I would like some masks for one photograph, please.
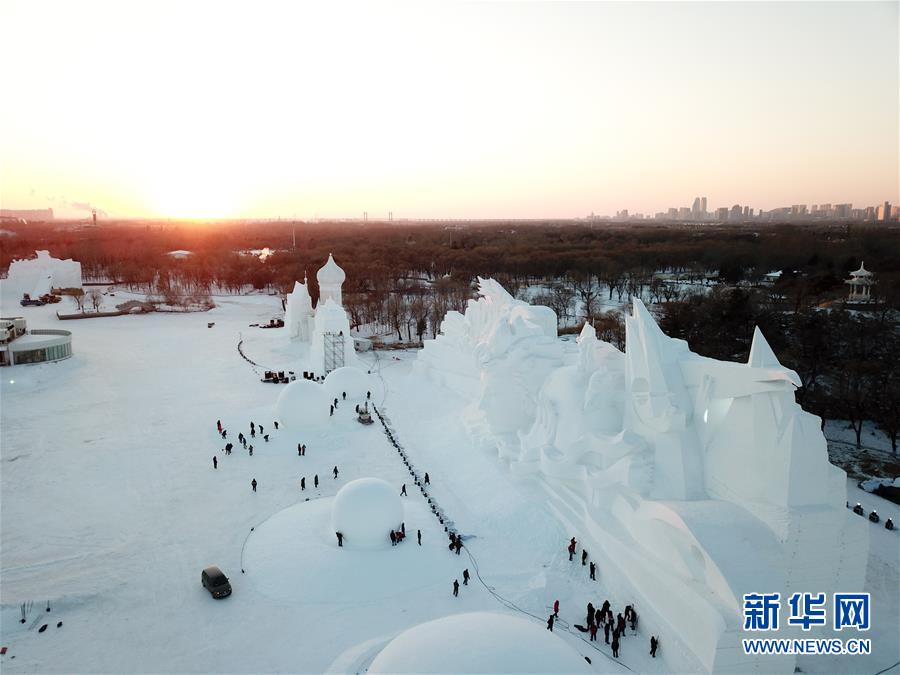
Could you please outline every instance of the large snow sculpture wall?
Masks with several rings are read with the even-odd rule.
[[[46,250],[36,251],[36,259],[13,260],[10,265],[7,278],[4,282],[4,286],[10,289],[17,295],[27,293],[34,297],[38,297],[51,291],[51,289],[82,288],[82,272],[80,263],[70,259],[63,260],[54,258]]]
[[[793,397],[800,378],[779,363],[760,331],[756,330],[748,364],[722,362],[692,354],[685,342],[665,336],[641,300],[635,299],[626,323],[626,353],[598,340],[591,326],[584,326],[575,351],[566,352],[555,338],[555,318],[545,310],[514,299],[494,281],[479,279],[479,299],[470,301],[465,314],[449,313],[439,337],[426,343],[415,368],[472,401],[463,415],[479,444],[490,443],[514,472],[542,476],[551,494],[549,506],[570,531],[579,533],[611,585],[638,603],[645,622],[680,644],[662,653],[670,670],[747,671],[756,669],[791,672],[795,658],[745,656],[740,646],[742,597],[747,592],[844,591],[862,590],[868,549],[865,525],[846,515],[846,474],[829,463],[818,419],[802,410]]]

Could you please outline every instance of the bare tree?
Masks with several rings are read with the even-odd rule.
[[[70,297],[71,297],[77,308],[81,313],[84,313],[86,297],[85,293],[83,289],[76,289]]]
[[[101,307],[103,297],[101,291],[95,288],[91,290],[88,294],[91,304],[95,312],[99,311],[100,305]]]

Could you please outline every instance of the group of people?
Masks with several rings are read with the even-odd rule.
[[[390,537],[391,545],[395,546],[400,543],[404,540],[406,536],[405,527],[405,523],[401,523],[400,529],[396,531],[392,529],[389,536]],[[419,529],[418,533],[419,545],[421,545],[421,532]]]
[[[257,434],[257,430],[266,443],[269,441],[269,434],[265,434],[263,425],[257,425],[251,421],[250,424],[250,438],[255,438]],[[253,456],[254,450],[254,446],[248,442],[248,438],[243,432],[239,432],[237,438],[242,447],[249,452],[249,456]],[[216,424],[218,432],[223,439],[227,439],[227,430],[223,426],[221,420],[217,420]],[[234,447],[234,443],[228,442],[224,447],[224,455],[231,455]],[[217,456],[213,456],[213,468],[217,470],[218,464],[218,460]],[[305,445],[301,447],[298,443],[298,454],[305,454]],[[277,431],[279,425],[276,420],[274,426]]]
[[[609,600],[605,600],[601,607],[595,608],[591,602],[587,603],[586,625],[574,624],[579,631],[590,633],[590,641],[596,641],[599,630],[603,628],[605,643],[610,646],[613,656],[618,659],[622,639],[626,634],[626,626],[630,625],[631,631],[636,632],[638,618],[633,605],[627,605],[622,613],[614,614]],[[548,617],[547,628],[551,632],[559,613],[559,601],[555,600],[553,607],[553,613]],[[650,636],[650,655],[655,659],[659,644],[658,637]]]
[[[589,566],[589,578],[592,580],[596,580],[596,565],[593,561],[589,561],[589,556],[587,550],[583,548],[582,550],[581,561],[582,566]],[[574,536],[572,537],[568,545],[567,549],[569,557],[569,561],[572,561],[577,547],[577,542]]]
[[[459,587],[460,585],[458,579],[455,579],[453,583],[453,596],[458,598]],[[468,569],[463,569],[463,585],[467,585],[470,578],[470,575]]]
[[[461,534],[450,532],[449,537],[450,542],[448,547],[450,551],[455,551],[456,554],[459,555],[463,546]]]

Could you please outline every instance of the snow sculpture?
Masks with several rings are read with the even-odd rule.
[[[394,638],[373,660],[367,672],[373,675],[382,675],[398,673],[514,673],[588,673],[593,672],[579,653],[561,638],[534,622],[518,616],[496,612],[473,612],[447,616],[415,626]]]
[[[445,317],[438,340],[427,341],[417,364],[418,371],[445,384],[465,398],[476,397],[478,402],[468,412],[466,421],[473,432],[498,443],[506,451],[516,454],[517,434],[529,428],[534,416],[540,384],[553,369],[561,366],[563,348],[556,339],[556,315],[550,308],[530,305],[514,298],[494,280],[479,278],[479,299],[469,301],[465,316],[452,311]]]
[[[379,548],[390,544],[390,532],[399,530],[404,517],[403,505],[398,490],[384,480],[373,478],[362,478],[347,483],[337,494],[333,502],[331,520],[333,531],[343,533],[343,546],[353,548]]]
[[[297,338],[304,342],[309,342],[311,338],[314,314],[311,300],[305,278],[304,283],[296,282],[293,291],[286,297],[285,326],[291,338]]]
[[[342,285],[345,280],[346,276],[345,272],[336,264],[330,252],[328,259],[325,265],[317,271],[317,280],[320,292],[319,303],[322,303],[330,299],[339,306],[342,306]]]
[[[17,295],[28,293],[34,298],[38,298],[42,295],[50,293],[52,289],[77,288],[82,288],[82,272],[80,263],[69,259],[63,260],[54,258],[45,250],[35,251],[37,257],[33,259],[14,260],[10,263],[7,279],[3,282],[5,287],[11,289]]]
[[[287,384],[277,398],[275,410],[276,418],[289,430],[305,430],[322,426],[328,423],[330,401],[327,393],[322,385],[308,380],[299,379]]]
[[[289,337],[309,345],[308,360],[300,366],[300,370],[310,371],[317,376],[326,375],[334,369],[346,366],[356,366],[358,362],[347,316],[341,305],[342,299],[341,288],[346,276],[330,253],[327,262],[317,273],[320,295],[317,305],[313,308],[306,277],[303,283],[296,281],[291,293],[287,295],[285,306],[285,327]]]
[[[792,671],[794,657],[747,657],[740,646],[743,593],[807,590],[825,592],[862,590],[868,549],[866,527],[846,514],[846,474],[830,464],[818,419],[802,410],[793,398],[800,381],[796,373],[782,366],[757,328],[747,364],[721,362],[691,353],[686,342],[666,337],[639,298],[626,320],[626,353],[598,340],[590,325],[582,330],[576,351],[567,353],[537,327],[541,321],[494,283],[481,280],[480,300],[470,302],[465,315],[447,316],[438,339],[426,344],[416,368],[451,388],[462,380],[475,394],[464,415],[478,442],[491,444],[514,472],[540,476],[549,488],[549,506],[569,531],[578,532],[608,581],[643,608],[643,621],[681,644],[663,654],[670,670]],[[465,380],[446,376],[458,362],[465,367]]]
[[[350,332],[350,325],[345,310],[329,297],[324,303],[320,301],[316,308],[313,332],[311,337],[309,362],[311,370],[316,374],[320,374],[329,372],[337,367],[356,366],[358,362]]]

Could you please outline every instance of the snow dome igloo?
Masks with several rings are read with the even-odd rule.
[[[367,672],[371,675],[382,675],[390,673],[529,673],[588,673],[592,672],[580,654],[562,639],[535,622],[513,615],[494,612],[473,612],[453,615],[420,624],[399,634],[375,657]]]
[[[283,390],[277,400],[275,410],[277,419],[288,429],[297,430],[325,424],[329,419],[329,398],[322,385],[308,380],[298,379],[288,384]]]
[[[390,531],[399,529],[404,517],[404,509],[397,489],[386,481],[372,477],[354,480],[346,484],[337,494],[332,505],[331,521],[333,530],[343,534],[345,547],[374,548],[383,546],[389,543]]]
[[[365,398],[367,391],[371,391],[373,386],[370,382],[370,376],[358,367],[346,366],[335,369],[327,375],[324,381],[324,387],[331,398],[341,398],[345,391],[349,399],[358,399]]]

